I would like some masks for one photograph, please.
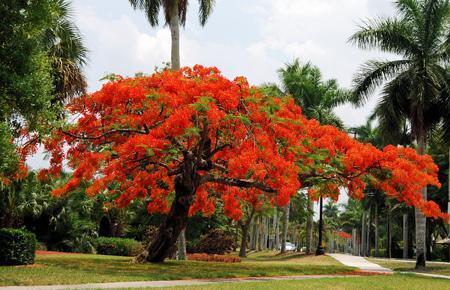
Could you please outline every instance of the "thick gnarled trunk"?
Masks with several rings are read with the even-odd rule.
[[[156,263],[163,262],[175,245],[181,232],[186,226],[188,219],[188,214],[191,202],[194,196],[196,190],[196,186],[194,180],[186,180],[179,174],[175,179],[175,199],[173,202],[169,213],[160,227],[157,235],[153,242],[149,244],[146,250],[135,258],[135,262],[149,262]]]

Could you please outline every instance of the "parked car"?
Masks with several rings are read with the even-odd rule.
[[[298,247],[294,244],[289,242],[286,242],[286,251],[295,251],[297,248]],[[279,250],[281,250],[281,244],[279,247]]]

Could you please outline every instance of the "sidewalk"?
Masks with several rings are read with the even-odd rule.
[[[203,279],[181,280],[151,281],[127,282],[103,283],[78,284],[70,285],[56,285],[34,286],[10,286],[0,287],[0,290],[55,290],[78,289],[107,289],[130,288],[143,288],[186,286],[209,285],[227,283],[241,283],[260,282],[273,281],[296,280],[303,280],[329,278],[336,278],[359,277],[359,275],[305,275],[301,276],[289,276],[267,277],[230,278],[220,279]]]
[[[393,273],[392,269],[385,268],[377,264],[370,262],[364,258],[362,257],[349,255],[347,254],[327,254],[332,257],[344,265],[359,268],[360,270],[373,272],[386,273]]]

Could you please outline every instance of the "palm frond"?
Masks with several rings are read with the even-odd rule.
[[[423,32],[423,41],[424,51],[429,53],[433,53],[439,49],[442,42],[444,42],[443,39],[448,35],[449,23],[449,4],[448,0],[434,0],[432,1],[426,1],[425,6],[424,15]]]
[[[353,90],[350,102],[358,106],[362,105],[370,96],[374,89],[379,86],[384,82],[397,75],[406,69],[412,62],[408,60],[382,61],[372,60],[363,65],[357,73],[353,79]]]
[[[354,44],[361,49],[368,49],[379,48],[381,51],[398,54],[406,56],[411,56],[419,54],[420,50],[414,40],[413,35],[411,35],[412,27],[406,22],[395,19],[388,18],[384,19],[367,20],[360,25],[359,30],[350,37],[349,42]]]
[[[211,14],[213,10],[215,4],[215,0],[199,0],[199,9],[198,14],[200,22],[200,23],[203,27],[206,23],[208,18]]]
[[[164,0],[129,0],[130,3],[132,7],[136,10],[142,10],[144,11],[149,22],[151,26],[157,26],[159,22],[158,18],[160,9],[163,3],[161,2]]]

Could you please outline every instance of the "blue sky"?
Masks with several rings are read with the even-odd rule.
[[[302,61],[309,61],[320,67],[325,78],[336,78],[343,87],[350,87],[352,77],[359,65],[369,58],[384,57],[379,53],[359,50],[347,43],[347,39],[357,28],[357,24],[367,18],[393,15],[393,6],[390,0],[217,0],[214,11],[205,27],[199,25],[197,14],[198,8],[197,1],[190,1],[186,26],[181,32],[181,65],[203,64],[209,66],[216,66],[227,76],[231,78],[240,75],[246,76],[252,84],[277,81],[276,70],[297,57]],[[116,73],[124,75],[132,75],[137,72],[151,73],[155,67],[170,59],[170,36],[168,28],[163,25],[151,27],[141,11],[134,11],[127,0],[73,0],[74,18],[84,38],[89,51],[89,63],[85,70],[87,74],[90,92],[97,89],[101,86],[99,79],[107,73]],[[351,126],[364,123],[376,100],[374,97],[365,108],[356,110],[350,106],[343,106],[336,110],[347,126]]]

